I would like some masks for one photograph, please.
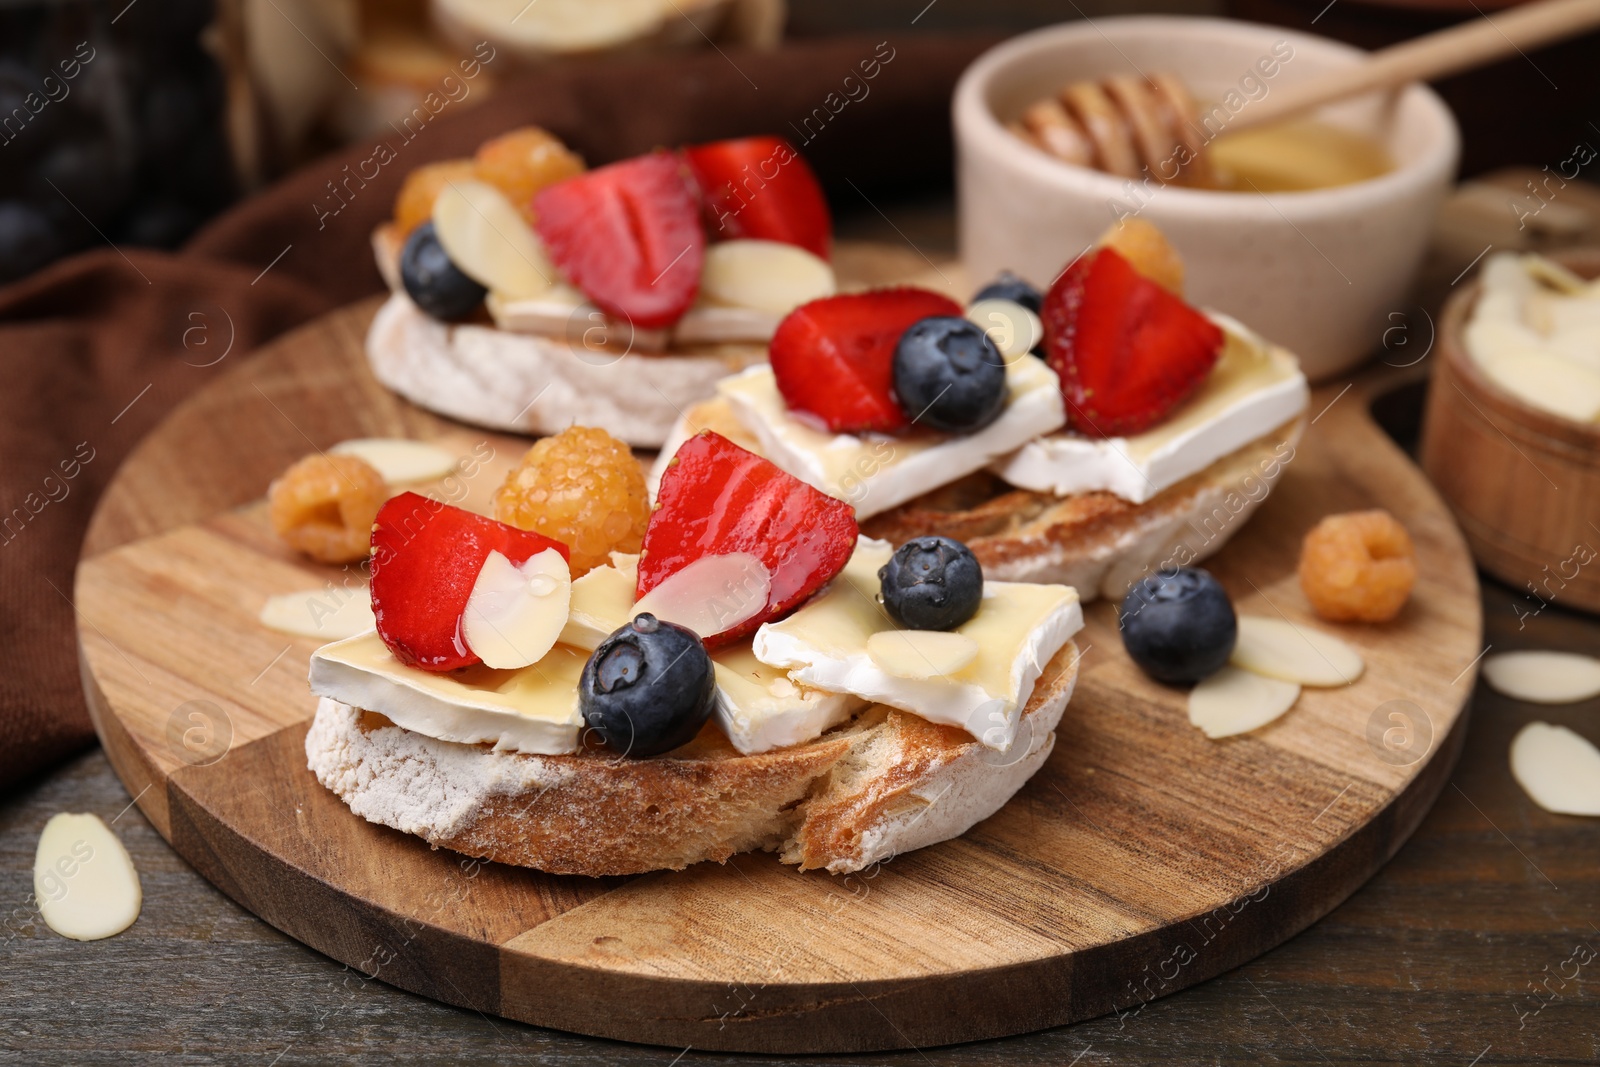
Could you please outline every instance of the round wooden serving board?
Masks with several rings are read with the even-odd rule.
[[[1332,627],[1366,656],[1367,674],[1346,690],[1308,690],[1285,718],[1252,734],[1214,743],[1187,723],[1186,694],[1145,680],[1122,652],[1112,604],[1090,605],[1081,678],[1048,763],[998,814],[961,837],[848,877],[796,872],[765,853],[639,877],[589,880],[476,862],[356,817],[308,772],[302,744],[315,702],[306,689],[308,658],[318,642],[267,631],[256,618],[265,598],[343,579],[287,551],[270,532],[261,498],[270,479],[301,454],[356,436],[396,435],[438,440],[466,455],[487,441],[495,454],[452,495],[483,502],[527,443],[447,423],[394,398],[371,379],[361,349],[375,300],[320,319],[233,367],[180,408],[128,460],[99,508],[76,579],[84,684],[108,756],[145,813],[179,853],[234,899],[283,931],[350,966],[349,989],[373,978],[451,1003],[555,1028],[668,1046],[770,1052],[866,1050],[930,1045],[1013,1034],[1139,1006],[1240,964],[1295,934],[1341,902],[1399,849],[1443,786],[1460,746],[1482,629],[1474,568],[1456,527],[1419,472],[1371,421],[1363,385],[1316,392],[1311,426],[1271,499],[1211,564],[1243,612],[1312,619],[1293,575],[1301,536],[1324,513],[1383,505],[1410,528],[1419,550],[1420,581],[1406,611],[1389,626]]]

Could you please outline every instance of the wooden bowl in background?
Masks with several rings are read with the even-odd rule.
[[[1544,601],[1600,613],[1600,425],[1579,423],[1530,406],[1494,385],[1468,356],[1463,331],[1480,289],[1476,280],[1448,301],[1439,327],[1439,357],[1427,399],[1421,443],[1422,467],[1456,515],[1479,565],[1498,578]],[[1553,257],[1585,277],[1600,276],[1600,247],[1564,252]]]

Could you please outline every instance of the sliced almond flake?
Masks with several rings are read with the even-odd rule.
[[[834,273],[829,264],[805,249],[791,244],[767,240],[735,239],[711,244],[706,251],[701,280],[701,296],[712,302],[757,310],[780,316],[809,301],[832,295],[836,286]]]
[[[1196,685],[1189,695],[1189,716],[1191,724],[1201,729],[1208,738],[1218,739],[1248,732],[1272,722],[1292,707],[1301,691],[1298,684],[1267,677],[1230,666],[1226,666]]]
[[[125,847],[105,823],[96,815],[62,813],[51,817],[41,833],[34,861],[34,888],[40,916],[51,929],[65,937],[82,941],[102,939],[124,931],[137,919],[143,902],[139,876]]]
[[[1330,687],[1352,684],[1363,674],[1364,663],[1358,652],[1344,641],[1317,629],[1276,618],[1242,615],[1238,619],[1238,636],[1230,661],[1236,667],[1262,675],[1307,686]]]
[[[268,628],[284,633],[333,641],[354,636],[375,628],[369,589],[363,585],[355,590],[310,589],[270,597],[259,613],[259,621]]]
[[[478,283],[512,301],[523,300],[548,292],[558,276],[536,235],[511,202],[496,187],[477,180],[450,181],[436,198],[432,217],[439,242],[454,265]]]
[[[1600,816],[1600,750],[1584,737],[1565,727],[1534,721],[1522,728],[1511,743],[1510,764],[1513,775],[1532,800],[1546,811],[1571,815]]]
[[[652,589],[633,606],[632,614],[650,613],[661,620],[683,625],[705,639],[731,630],[757,615],[766,608],[771,590],[771,574],[760,558],[748,553],[729,553],[702,557],[673,573]]]
[[[571,596],[571,579],[567,561],[554,549],[545,549],[518,565],[496,550],[489,553],[480,570],[461,617],[461,636],[486,666],[498,669],[517,669],[538,662],[554,647],[568,621]]]
[[[353,455],[371,465],[387,483],[395,486],[438,480],[456,469],[456,457],[447,451],[430,443],[401,438],[360,438],[340,442],[329,449],[329,453]]]
[[[1563,704],[1587,700],[1600,694],[1600,659],[1581,654],[1551,651],[1514,651],[1486,657],[1483,666],[1483,676],[1492,688],[1515,699],[1544,704]]]

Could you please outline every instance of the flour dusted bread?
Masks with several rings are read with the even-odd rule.
[[[496,752],[489,747],[440,741],[393,725],[384,717],[323,698],[306,739],[307,762],[317,778],[362,817],[466,854],[563,874],[616,875],[682,867],[755,849],[776,850],[784,862],[846,874],[902,852],[953,838],[999,809],[1046,760],[1077,676],[1078,651],[1070,641],[1047,665],[1027,704],[1015,745],[1005,754],[986,748],[964,731],[876,705],[812,742],[752,755],[738,755],[714,725],[674,754],[647,760],[618,758],[602,750],[558,757]]]

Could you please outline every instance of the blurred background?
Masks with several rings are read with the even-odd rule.
[[[75,251],[99,244],[175,248],[225,206],[320,154],[403,121],[479,41],[492,40],[496,55],[452,107],[473,107],[493,95],[496,83],[533,65],[620,62],[665,50],[769,48],[784,40],[891,28],[896,32],[1014,32],[1066,19],[1136,13],[1218,14],[1309,29],[1372,49],[1507,5],[1504,0],[1081,0],[808,0],[790,5],[778,0],[130,0],[21,0],[0,5],[0,282],[15,280]],[[1538,164],[1566,159],[1579,135],[1597,137],[1593,92],[1555,92],[1555,83],[1594,84],[1589,72],[1600,37],[1590,36],[1541,52],[1538,66],[1516,59],[1438,85],[1464,126],[1464,178],[1511,164]],[[1589,222],[1556,214],[1540,224],[1581,228]]]

